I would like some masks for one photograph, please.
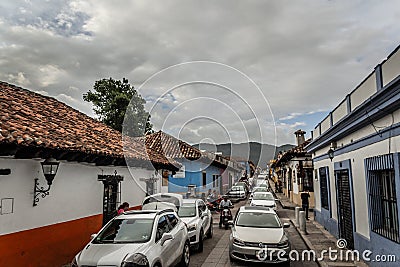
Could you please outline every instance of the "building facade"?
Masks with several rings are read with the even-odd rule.
[[[163,171],[170,172],[178,169],[161,155],[153,151],[146,151],[145,144],[136,139],[123,141],[120,133],[56,100],[0,81],[0,266],[61,266],[70,262],[74,256],[90,239],[90,235],[97,232],[113,215],[119,203],[127,201],[133,209],[140,206],[148,188],[149,181],[153,182],[153,188],[161,188],[161,176]],[[41,164],[48,158],[55,158],[58,168],[50,187],[45,179]]]
[[[215,191],[219,194],[223,194],[239,179],[244,167],[236,162],[228,159],[220,155],[208,152],[203,152],[185,142],[163,132],[158,132],[146,136],[146,144],[148,148],[163,153],[165,157],[178,163],[181,165],[180,170],[169,175],[163,179],[163,192],[179,193],[185,195],[189,192],[192,195],[200,196],[205,195],[210,191]]]
[[[397,254],[400,250],[399,214],[398,201],[400,197],[400,170],[399,166],[400,134],[400,52],[398,47],[381,63],[350,93],[343,100],[328,116],[317,125],[313,132],[313,141],[305,148],[313,155],[314,169],[315,213],[316,219],[330,232],[338,238],[346,239],[348,247],[361,251],[369,249],[374,253],[370,256]],[[382,266],[381,263],[370,261],[370,266]],[[398,266],[398,263],[385,262],[385,266]]]
[[[282,191],[290,200],[292,202],[299,206],[303,205],[300,194],[304,191],[309,191],[310,197],[309,201],[310,205],[310,208],[313,208],[314,204],[313,166],[311,154],[307,153],[304,147],[309,144],[310,140],[305,140],[305,131],[299,130],[295,132],[297,145],[289,150],[279,154],[277,158],[271,163],[271,167],[275,170],[277,178],[276,182],[280,181],[282,185]]]

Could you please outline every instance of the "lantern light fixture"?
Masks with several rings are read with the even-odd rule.
[[[331,148],[330,148],[327,153],[328,153],[328,156],[330,159],[332,161],[334,157],[334,150]]]
[[[54,179],[57,173],[59,165],[60,162],[59,162],[52,158],[49,158],[42,162],[41,161],[42,170],[44,175],[47,182],[48,188],[46,189],[45,190],[43,186],[39,187],[38,177],[34,179],[35,184],[34,185],[34,193],[33,206],[37,206],[37,202],[39,202],[39,194],[43,198],[50,194],[49,193],[49,192]]]

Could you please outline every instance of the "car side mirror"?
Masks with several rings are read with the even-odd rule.
[[[228,223],[228,225],[233,226],[233,220],[230,220],[226,223]]]
[[[165,242],[169,240],[172,240],[173,238],[172,234],[168,233],[164,233],[162,237],[161,238],[161,246],[164,245]]]
[[[289,228],[290,226],[290,224],[288,223],[284,223],[283,226],[283,228]]]
[[[96,236],[98,234],[93,234],[90,236],[90,240],[93,240]]]

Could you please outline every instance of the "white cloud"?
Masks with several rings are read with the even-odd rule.
[[[167,126],[171,129],[181,129],[184,123],[200,114],[206,115],[219,121],[228,129],[230,137],[236,141],[263,137],[263,142],[274,142],[276,136],[279,143],[294,142],[293,128],[299,127],[314,128],[307,121],[308,115],[331,110],[351,91],[399,44],[400,26],[397,22],[400,15],[400,6],[395,0],[370,2],[366,4],[362,1],[240,1],[234,5],[229,1],[208,2],[194,1],[162,1],[155,5],[147,1],[89,1],[77,0],[68,2],[57,0],[48,2],[4,1],[0,4],[0,79],[32,89],[45,92],[92,116],[91,106],[83,102],[82,94],[88,91],[98,79],[112,77],[118,79],[125,77],[138,88],[141,83],[155,73],[171,65],[194,60],[206,60],[224,63],[245,73],[260,86],[262,94],[235,71],[211,66],[173,71],[142,88],[140,92],[147,99],[154,101],[166,90],[181,82],[199,79],[218,82],[228,87],[231,91],[216,86],[194,85],[176,89],[165,97],[153,111],[152,118],[156,124],[162,123],[171,109],[181,104],[180,108],[169,118]],[[217,124],[198,119],[198,124],[192,123],[185,125],[183,133],[188,140],[207,137],[223,142],[226,138]],[[206,101],[184,102],[199,97],[211,97],[227,105],[210,104]],[[273,117],[280,122],[274,131]],[[150,102],[145,106],[149,108],[155,103]],[[271,105],[272,115],[267,104]]]

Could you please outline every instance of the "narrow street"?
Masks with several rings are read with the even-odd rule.
[[[229,259],[229,249],[228,245],[230,230],[220,229],[218,226],[219,216],[216,212],[213,216],[214,220],[214,235],[212,239],[206,239],[204,242],[204,250],[201,254],[195,251],[192,252],[190,266],[197,267],[202,266],[206,267],[217,266],[253,266],[257,265],[253,263],[237,262],[231,263]],[[308,249],[306,245],[294,226],[289,219],[294,217],[294,210],[284,209],[278,204],[278,210],[277,212],[282,221],[290,223],[292,226],[286,229],[292,246],[292,250],[296,250],[300,253],[304,250]],[[318,266],[317,262],[290,262],[290,266],[296,267],[309,266]],[[248,201],[242,201],[234,204],[233,214],[235,214],[239,207],[248,204]],[[289,266],[286,264],[280,264],[274,266]]]

